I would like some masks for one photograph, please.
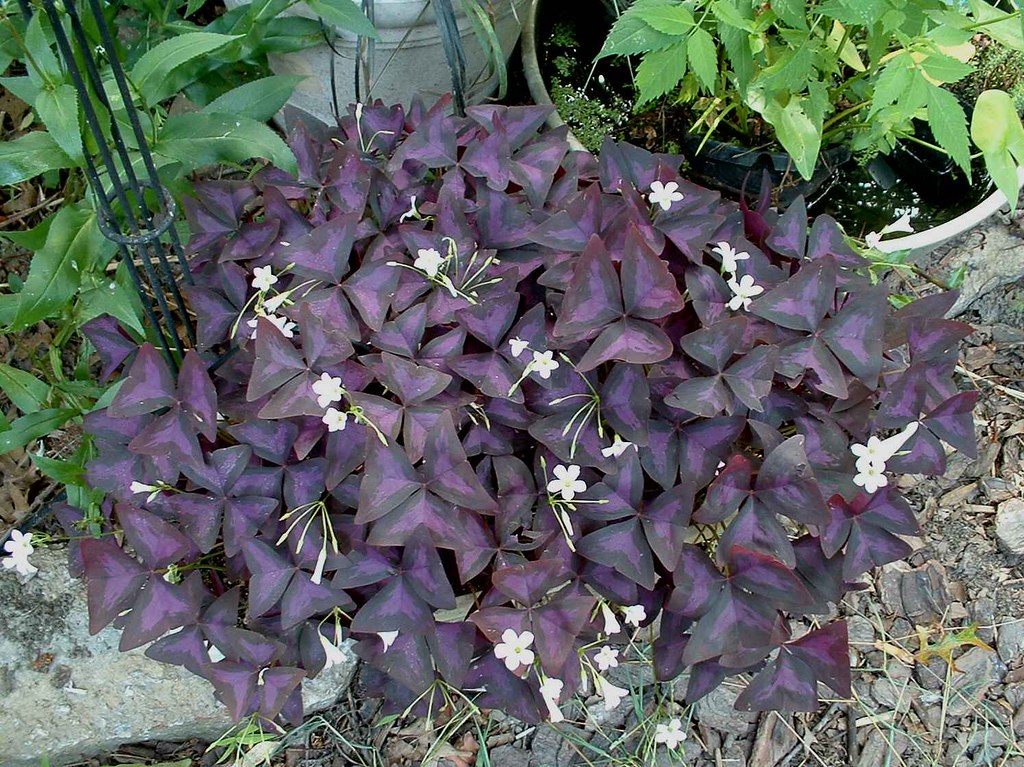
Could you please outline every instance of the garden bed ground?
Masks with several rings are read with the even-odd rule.
[[[827,702],[812,716],[746,715],[731,709],[737,691],[725,685],[691,710],[678,709],[691,734],[684,744],[686,765],[771,767],[858,765],[863,767],[957,765],[1024,767],[1024,558],[999,545],[995,519],[1024,506],[1024,470],[1021,466],[1024,412],[1024,281],[1005,276],[1024,273],[1024,242],[1018,221],[995,221],[938,252],[925,268],[943,276],[965,261],[975,265],[962,318],[978,328],[961,348],[961,385],[982,391],[975,415],[980,447],[977,461],[953,455],[946,475],[937,479],[907,476],[899,482],[919,511],[925,532],[914,555],[882,569],[863,592],[851,594],[840,608],[849,619],[854,666],[854,702]],[[549,727],[529,728],[497,715],[464,724],[399,720],[383,727],[376,725],[378,702],[360,697],[358,680],[334,708],[314,718],[286,740],[290,745],[273,761],[274,767],[340,767],[347,764],[518,767],[578,764],[640,764],[624,744],[612,750],[610,744],[636,724],[634,706],[621,706],[618,717],[564,728],[565,738]],[[130,745],[81,766],[176,762],[181,765],[212,765],[216,758],[196,742]],[[902,292],[926,291],[926,283],[910,277]],[[976,622],[976,638],[993,649],[968,644]],[[951,667],[942,656],[948,649],[954,662]]]

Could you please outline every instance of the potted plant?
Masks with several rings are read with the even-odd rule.
[[[918,528],[913,510],[885,472],[942,473],[947,455],[940,439],[974,456],[973,392],[958,392],[948,350],[966,326],[941,319],[950,295],[929,296],[897,311],[833,222],[794,205],[783,215],[741,207],[683,179],[657,154],[608,141],[599,158],[567,150],[564,129],[540,132],[546,109],[478,106],[459,119],[444,101],[431,108],[352,107],[330,142],[293,134],[297,175],[268,166],[249,179],[202,182],[188,208],[199,349],[187,351],[176,377],[153,347],[132,342],[107,324],[92,336],[110,371],[123,364],[127,374],[108,406],[84,419],[98,451],[87,467],[88,481],[108,494],[101,537],[76,540],[70,554],[88,584],[91,629],[120,625],[122,650],[148,644],[146,654],[208,678],[236,718],[301,719],[300,683],[337,660],[347,639],[366,662],[365,689],[386,699],[385,713],[450,711],[464,700],[531,722],[563,720],[576,694],[596,689],[608,710],[622,704],[631,675],[614,676],[621,663],[669,680],[688,672],[687,700],[697,700],[730,676],[753,675],[737,705],[751,710],[816,710],[820,680],[842,698],[851,695],[846,624],[824,617],[863,574],[906,555]],[[637,735],[645,763],[679,743],[649,727]],[[665,703],[656,703],[647,720],[680,730]]]
[[[823,175],[845,155],[854,155],[863,167],[874,158],[889,158],[900,146],[935,152],[924,165],[934,166],[949,159],[950,169],[966,177],[990,174],[1005,197],[1016,203],[1018,184],[1014,151],[1021,122],[1002,98],[990,97],[966,105],[949,88],[972,72],[975,34],[982,31],[994,44],[1016,51],[1024,50],[1019,11],[1004,11],[981,0],[951,5],[940,0],[915,0],[898,10],[855,3],[762,3],[751,0],[679,2],[675,0],[638,0],[625,9],[600,41],[586,41],[597,47],[595,64],[630,55],[637,64],[621,84],[635,99],[637,111],[629,123],[665,121],[680,126],[677,144],[688,155],[691,175],[736,193],[751,169],[748,191],[758,189],[762,168],[770,171],[774,185],[797,186],[804,193],[821,183]],[[542,0],[535,0],[528,16],[524,53],[532,94],[542,104],[550,100],[536,61],[536,24]],[[973,163],[969,121],[976,148],[983,153],[984,165]]]
[[[338,113],[354,102],[370,102],[379,98],[386,103],[401,102],[407,104],[419,93],[432,102],[448,91],[464,89],[465,104],[479,103],[505,83],[504,67],[517,42],[528,0],[503,0],[487,3],[476,0],[422,0],[312,0],[288,3],[284,13],[324,20],[322,43],[269,56],[274,74],[302,77],[281,115],[286,125],[305,115],[327,125],[335,125]],[[236,0],[228,0],[229,7],[241,4]]]

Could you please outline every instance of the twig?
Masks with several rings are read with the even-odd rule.
[[[64,202],[64,198],[60,197],[46,200],[36,205],[19,212],[11,216],[3,218],[0,222],[0,229],[5,228],[42,209],[58,205]]]
[[[1000,392],[1012,398],[1024,401],[1024,392],[992,382],[991,380],[973,372],[968,370],[961,365],[957,365],[956,371],[974,380],[983,382]]]
[[[856,719],[852,705],[847,704],[845,707],[847,752],[847,759],[849,764],[854,764],[858,761],[859,751],[857,736]]]

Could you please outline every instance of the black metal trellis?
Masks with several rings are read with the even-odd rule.
[[[147,319],[167,360],[175,370],[187,344],[194,345],[197,337],[177,281],[182,278],[188,285],[193,283],[175,225],[176,207],[172,194],[162,185],[143,129],[136,112],[127,77],[116,54],[117,47],[99,0],[87,0],[83,3],[99,33],[102,48],[94,48],[86,34],[76,0],[63,0],[60,4],[70,28],[70,39],[55,0],[41,0],[41,7],[52,28],[60,56],[72,80],[82,106],[87,127],[98,149],[98,160],[85,151],[85,172],[97,205],[101,233],[118,246],[119,254],[139,295]],[[105,91],[98,58],[105,51],[145,173],[137,172],[113,108]],[[34,12],[29,0],[18,0],[27,21]],[[178,275],[167,253],[170,251],[178,265]],[[186,339],[179,334],[179,325],[184,327]],[[103,126],[109,127],[109,144]]]

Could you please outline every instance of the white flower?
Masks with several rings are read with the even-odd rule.
[[[130,492],[134,494],[148,493],[147,502],[151,502],[160,494],[161,490],[160,486],[150,485],[133,480],[129,487]]]
[[[594,660],[598,667],[602,671],[606,671],[610,668],[619,666],[618,659],[619,651],[608,645],[603,645],[595,655]]]
[[[390,648],[399,635],[399,630],[392,631],[378,632],[378,635],[383,644],[383,652],[386,653]]]
[[[329,640],[323,634],[319,634],[319,639],[326,656],[326,662],[323,668],[324,672],[335,666],[343,666],[347,661],[347,655],[340,649],[339,645],[334,644]]]
[[[506,668],[511,671],[515,671],[520,666],[530,666],[534,660],[534,653],[529,648],[534,640],[533,632],[527,631],[518,634],[510,627],[503,632],[500,643],[496,644],[494,650],[495,657],[504,661]]]
[[[645,607],[639,604],[637,605],[628,606],[624,608],[624,619],[626,623],[635,627],[639,627],[641,623],[647,618]]]
[[[631,442],[622,440],[620,436],[616,434],[612,445],[601,450],[602,455],[606,458],[612,457],[619,458],[628,448],[632,447],[637,450],[637,446]]]
[[[511,353],[513,357],[518,358],[522,352],[528,348],[530,342],[517,338],[510,339],[509,344],[511,348]]]
[[[295,323],[290,321],[285,317],[272,314],[262,315],[277,327],[285,338],[294,338],[294,330],[298,327]],[[246,323],[252,330],[250,338],[254,339],[257,337],[258,325],[258,318],[252,318]]]
[[[630,690],[616,686],[601,676],[595,674],[595,681],[598,693],[602,696],[606,711],[611,711],[617,708],[628,694]]]
[[[858,473],[863,473],[871,465],[880,472],[884,472],[886,463],[901,450],[903,446],[918,430],[919,425],[916,421],[910,423],[900,432],[883,440],[871,435],[866,444],[854,443],[849,450],[858,458],[856,465]]]
[[[207,642],[207,654],[211,663],[217,663],[225,659],[225,655],[221,652],[217,646],[211,643]]]
[[[607,604],[603,603],[601,605],[601,611],[604,621],[604,633],[610,636],[618,633],[621,631],[621,627],[613,612]]]
[[[266,312],[275,313],[288,299],[289,293],[285,292],[271,298],[267,298],[263,303],[263,307]]]
[[[325,408],[334,403],[342,400],[345,391],[340,377],[333,377],[328,373],[324,372],[319,379],[312,384],[313,391],[318,397],[317,401],[319,407]]]
[[[564,716],[558,707],[558,698],[560,697],[563,687],[563,681],[553,678],[547,678],[540,686],[539,690],[548,709],[549,718],[552,723],[564,721]]]
[[[320,549],[313,573],[311,576],[311,582],[318,585],[321,583],[326,562],[327,556],[327,543],[325,541],[321,549]]]
[[[439,270],[445,259],[436,249],[419,249],[414,263],[414,267],[426,273],[428,277],[433,278],[437,276]]]
[[[34,552],[34,548],[31,544],[33,533],[22,533],[17,530],[12,530],[10,539],[5,542],[3,548],[10,556],[5,557],[2,561],[4,569],[11,570],[23,578],[28,578],[38,573],[38,568],[30,563],[29,556]]]
[[[735,296],[729,301],[728,308],[734,311],[738,310],[742,307],[745,310],[749,308],[752,299],[764,292],[764,287],[754,284],[754,279],[752,275],[743,275],[741,279],[737,282],[735,278],[729,280],[728,285]]]
[[[550,378],[551,372],[559,367],[559,362],[553,359],[553,352],[549,351],[542,352],[534,351],[531,365],[534,371],[536,371],[541,378],[546,380]]]
[[[273,274],[272,268],[269,266],[257,267],[254,270],[254,277],[252,281],[252,287],[261,292],[269,290],[273,285],[277,283],[279,278]]]
[[[576,494],[585,492],[587,488],[586,483],[578,478],[582,469],[577,465],[571,465],[567,467],[562,465],[556,465],[553,470],[555,478],[548,483],[547,490],[550,494],[560,494],[563,501],[572,501]]]
[[[737,262],[743,260],[748,260],[751,256],[746,252],[737,252],[728,242],[721,241],[711,250],[722,258],[721,272],[734,275],[738,266]]]
[[[347,412],[342,411],[330,406],[327,410],[321,420],[328,428],[328,432],[331,433],[344,430],[347,425],[348,416]]]
[[[877,248],[879,245],[883,236],[894,232],[913,233],[914,229],[910,222],[911,217],[918,212],[916,208],[898,209],[896,212],[900,214],[896,220],[882,228],[881,232],[869,232],[865,237],[865,243],[872,248]]]
[[[678,202],[683,200],[683,194],[678,191],[679,187],[678,183],[674,182],[663,184],[659,181],[654,181],[651,185],[648,197],[650,204],[654,205],[658,205],[665,211],[669,210],[674,202]]]
[[[682,727],[681,721],[677,718],[672,718],[668,725],[658,723],[656,727],[655,736],[655,742],[659,744],[664,744],[670,749],[676,749],[682,741],[686,739],[686,734]]]
[[[399,219],[399,223],[403,222],[408,218],[419,219],[420,215],[416,206],[416,195],[412,195],[409,210],[401,215]]]
[[[859,469],[859,473],[855,476],[853,480],[856,485],[864,488],[865,492],[871,494],[875,493],[878,489],[887,485],[888,481],[886,476],[883,472],[884,466],[880,468],[874,464],[869,464]]]

